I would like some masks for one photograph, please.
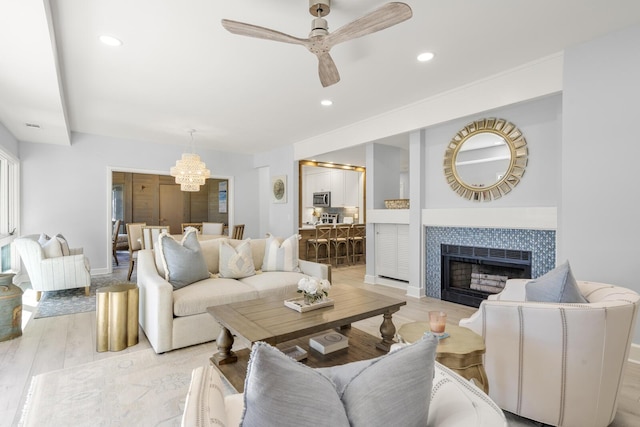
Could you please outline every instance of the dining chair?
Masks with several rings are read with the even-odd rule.
[[[181,226],[182,233],[183,235],[186,230],[186,228],[191,227],[195,228],[198,230],[198,234],[202,234],[202,227],[203,223],[201,222],[197,223],[182,223]]]
[[[329,240],[333,248],[335,261],[335,265],[337,268],[339,260],[343,260],[344,264],[349,264],[349,233],[352,225],[336,225],[334,234]],[[345,249],[342,252],[341,249]]]
[[[146,225],[146,221],[142,223],[126,223],[127,234],[129,249],[129,268],[128,273],[127,280],[130,280],[132,274],[138,251],[142,249],[142,227]]]
[[[353,264],[356,264],[356,257],[360,258],[365,257],[366,251],[366,224],[353,224],[352,227],[349,238],[349,245]]]
[[[170,233],[170,226],[166,225],[167,226],[142,226],[142,249],[154,249],[159,237],[162,232]]]
[[[328,260],[328,264],[332,263],[331,262],[330,253],[330,244],[329,240],[331,237],[332,232],[334,228],[330,225],[317,225],[315,229],[315,238],[309,239],[307,241],[306,255],[306,259],[309,260],[309,251],[310,247],[313,247],[315,251],[315,262],[319,262],[319,260]],[[326,257],[319,257],[320,247],[326,247]]]
[[[220,235],[224,234],[224,224],[222,223],[203,222],[202,225],[202,234],[207,235]]]
[[[117,256],[117,251],[118,237],[119,231],[121,224],[121,220],[116,220],[114,224],[113,223],[112,234],[112,254],[115,262],[118,267],[120,265],[119,264]]]
[[[245,224],[236,224],[233,229],[232,238],[233,239],[241,240],[243,239],[243,235]]]

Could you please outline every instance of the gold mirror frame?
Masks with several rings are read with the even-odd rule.
[[[528,158],[527,143],[521,131],[513,124],[506,120],[497,118],[485,118],[469,123],[455,135],[448,145],[444,159],[444,173],[447,182],[456,193],[462,197],[474,201],[489,201],[497,199],[509,193],[520,181],[524,174]],[[503,177],[488,187],[478,187],[467,184],[460,177],[456,168],[456,158],[465,141],[480,133],[493,133],[504,139],[510,149],[510,161],[509,166]]]

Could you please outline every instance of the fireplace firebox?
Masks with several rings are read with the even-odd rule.
[[[441,244],[441,299],[478,308],[480,303],[490,295],[501,291],[507,279],[531,277],[531,251],[526,251],[477,247],[445,244]]]

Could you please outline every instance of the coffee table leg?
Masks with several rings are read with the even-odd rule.
[[[393,312],[388,312],[383,314],[383,321],[380,327],[380,332],[382,337],[382,341],[376,344],[377,348],[387,352],[390,350],[391,345],[395,343],[394,339],[396,332],[396,328],[392,321],[392,316]]]
[[[234,341],[233,336],[227,328],[222,327],[219,335],[217,341],[218,352],[213,355],[210,359],[211,362],[217,365],[222,365],[229,364],[237,362],[237,357],[233,351],[231,351]]]

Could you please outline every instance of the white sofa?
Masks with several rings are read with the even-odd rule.
[[[176,290],[164,277],[162,264],[152,250],[141,250],[138,255],[137,268],[137,282],[139,289],[139,322],[154,350],[159,353],[214,340],[219,336],[220,326],[205,309],[210,306],[237,302],[274,295],[283,297],[296,290],[299,280],[303,277],[311,276],[330,280],[330,266],[302,260],[297,261],[301,272],[260,272],[255,275],[240,279],[213,277],[197,282]],[[209,272],[216,276],[219,272],[219,252],[220,242],[224,240],[236,247],[243,241],[230,239],[200,240],[200,244]],[[261,270],[267,239],[250,239],[253,260],[256,270]]]
[[[571,304],[524,301],[526,279],[513,279],[508,281],[503,291],[482,302],[478,311],[469,318],[461,320],[459,324],[483,336],[486,346],[484,362],[489,384],[489,396],[504,410],[547,424],[561,426],[601,427],[609,425],[615,417],[625,364],[628,356],[638,310],[640,296],[632,290],[607,284],[577,281],[578,289],[589,303]]]
[[[474,385],[439,363],[435,362],[435,371],[430,402],[427,427],[506,427],[507,423],[501,409],[482,391]],[[230,426],[239,426],[244,408],[244,396],[240,393],[229,393],[216,369],[212,366],[202,366],[193,371],[182,420],[182,427]]]

